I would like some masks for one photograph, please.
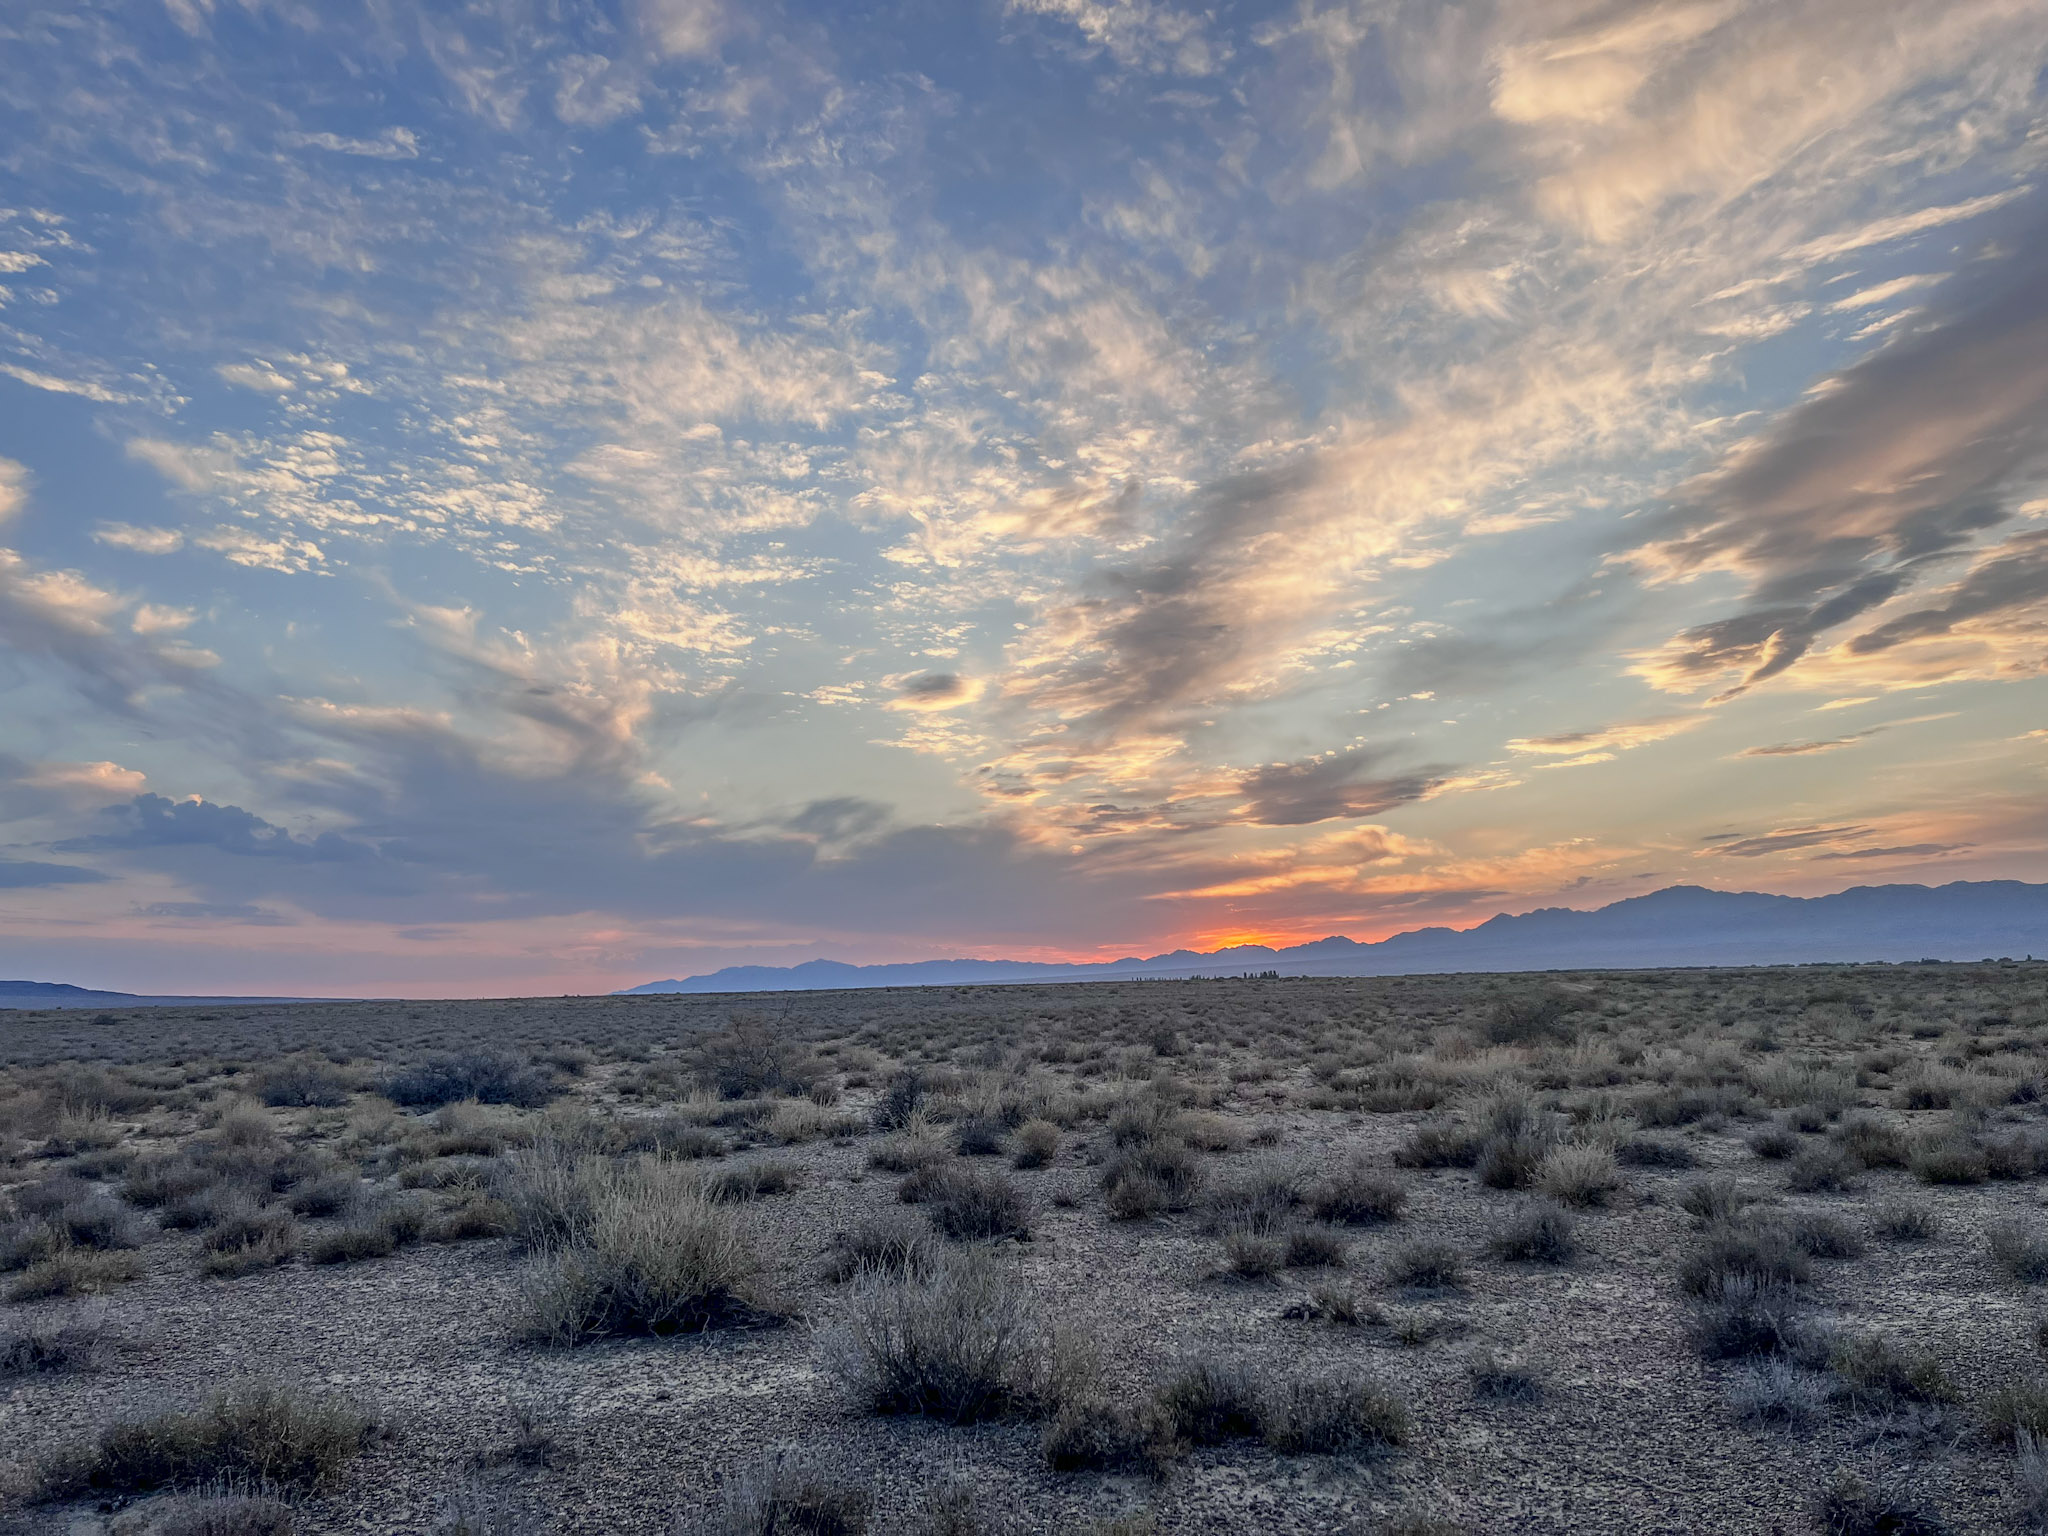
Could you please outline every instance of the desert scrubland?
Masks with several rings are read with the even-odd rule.
[[[714,997],[299,1005],[0,1015],[0,1529],[75,1533],[576,1532],[1979,1532],[2037,1530],[2048,1516],[2048,966],[1980,964],[1352,980],[1237,980]]]

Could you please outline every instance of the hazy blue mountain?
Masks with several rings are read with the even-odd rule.
[[[1453,972],[1751,965],[1851,961],[1966,960],[2048,954],[2048,884],[1997,881],[1866,887],[1810,898],[1676,886],[1587,911],[1559,907],[1496,916],[1469,930],[1434,927],[1405,932],[1372,944],[1335,936],[1290,947],[1242,946],[1203,953],[1184,950],[1086,965],[962,959],[862,966],[820,959],[789,967],[742,966],[629,988],[627,994],[738,992],[1041,981],[1164,978],[1271,971],[1293,976],[1353,976]]]
[[[305,999],[258,997],[214,997],[134,994],[89,989],[61,983],[0,979],[0,1009],[35,1009],[91,1008],[271,1003],[301,1001]]]

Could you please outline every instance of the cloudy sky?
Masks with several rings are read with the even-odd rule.
[[[0,974],[147,990],[443,993],[596,990],[748,960],[1110,956],[1253,938],[1358,937],[1688,883],[1807,894],[1876,882],[2048,876],[2048,0],[1322,0],[1194,6],[1159,0],[67,0],[0,11]]]

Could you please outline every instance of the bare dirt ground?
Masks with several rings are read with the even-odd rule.
[[[1547,1532],[2021,1531],[2048,1517],[2048,1366],[2041,1322],[2048,1275],[2048,966],[1986,965],[974,988],[742,998],[618,998],[0,1014],[0,1530],[86,1532]]]

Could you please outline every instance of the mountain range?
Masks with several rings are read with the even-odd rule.
[[[836,989],[898,986],[1180,978],[1274,972],[1287,976],[1367,976],[1428,973],[1767,965],[1796,963],[1961,960],[2048,955],[2048,884],[1995,881],[1860,887],[1816,898],[1674,886],[1591,910],[1556,907],[1496,916],[1470,929],[1426,927],[1369,943],[1338,935],[1284,948],[1245,944],[1203,953],[1188,950],[1084,964],[965,959],[861,966],[819,959],[788,967],[740,966],[628,988],[622,995]]]

